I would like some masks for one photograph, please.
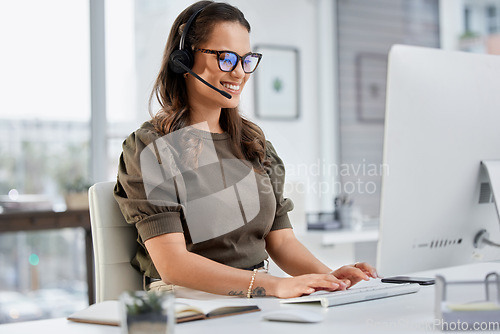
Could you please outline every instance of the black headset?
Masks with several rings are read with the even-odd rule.
[[[183,74],[187,72],[186,67],[190,69],[192,68],[194,60],[192,50],[185,48],[185,40],[187,36],[189,29],[193,22],[196,18],[205,8],[201,8],[191,15],[186,24],[180,39],[179,49],[172,52],[169,58],[169,66],[173,72],[179,74]],[[181,64],[185,66],[181,66]]]
[[[209,83],[191,70],[193,66],[194,60],[194,56],[192,50],[185,48],[185,40],[189,29],[193,22],[196,18],[206,7],[205,7],[198,10],[193,14],[191,16],[186,23],[186,24],[180,39],[179,49],[172,52],[169,58],[169,66],[172,71],[177,74],[182,74],[189,73],[197,79],[215,91],[216,91],[228,99],[231,99],[232,97],[229,93],[219,89]]]

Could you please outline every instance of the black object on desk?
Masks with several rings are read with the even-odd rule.
[[[398,284],[407,283],[417,283],[421,285],[433,285],[436,281],[432,278],[418,277],[404,276],[395,276],[393,277],[382,278],[380,282],[387,283],[394,283]]]
[[[307,230],[337,230],[342,227],[340,222],[334,218],[334,213],[330,212],[320,212],[316,213],[307,213]]]

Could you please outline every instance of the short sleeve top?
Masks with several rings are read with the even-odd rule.
[[[265,250],[265,238],[270,231],[292,227],[287,213],[294,208],[292,201],[283,197],[285,174],[284,165],[270,142],[266,142],[266,156],[271,164],[262,171],[250,162],[236,158],[232,151],[229,133],[210,133],[190,126],[165,136],[160,135],[150,122],[146,122],[124,141],[118,172],[114,195],[127,222],[135,225],[138,231],[138,249],[132,263],[139,271],[152,278],[160,278],[144,244],[146,240],[167,233],[183,232],[188,251],[236,268],[246,268],[264,261],[268,256]]]

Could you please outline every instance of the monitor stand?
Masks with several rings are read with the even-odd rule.
[[[500,209],[499,205],[500,197],[500,160],[482,160],[481,164],[485,170],[489,180],[498,218],[500,224]],[[481,229],[476,235],[474,239],[474,247],[481,248],[485,245],[500,247],[500,244],[494,242],[489,239],[489,232],[485,229]]]

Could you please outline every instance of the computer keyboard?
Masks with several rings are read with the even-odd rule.
[[[280,300],[281,303],[306,303],[319,302],[324,307],[329,307],[339,305],[389,297],[413,293],[417,292],[420,288],[419,284],[410,283],[398,284],[382,283],[378,281],[366,286],[354,287],[348,290],[331,292],[325,291],[318,291],[306,296]]]

